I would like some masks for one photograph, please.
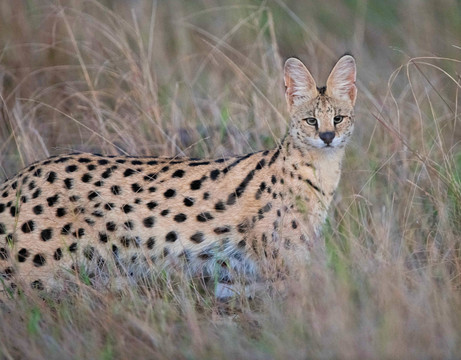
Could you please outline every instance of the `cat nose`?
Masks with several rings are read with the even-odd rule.
[[[321,132],[319,135],[320,139],[322,139],[328,146],[332,142],[335,136],[335,133],[330,131],[328,132]]]

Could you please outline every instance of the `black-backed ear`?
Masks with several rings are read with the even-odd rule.
[[[348,54],[339,59],[328,77],[327,83],[326,94],[331,97],[344,101],[349,101],[353,105],[355,104],[357,89],[355,85],[356,79],[356,64],[354,58]]]
[[[301,61],[295,58],[290,58],[285,62],[284,71],[284,80],[286,88],[286,100],[290,111],[292,106],[300,102],[308,100],[317,97],[318,93],[315,81],[310,73]]]

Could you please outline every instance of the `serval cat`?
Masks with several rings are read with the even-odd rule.
[[[340,178],[341,166],[346,144],[353,131],[356,94],[356,66],[353,56],[345,55],[339,59],[330,74],[325,87],[317,87],[313,78],[301,61],[292,57],[285,62],[284,73],[287,103],[291,119],[288,133],[276,148],[234,157],[205,160],[183,158],[104,156],[84,153],[57,156],[32,164],[0,187],[0,277],[3,294],[13,295],[19,288],[62,291],[83,272],[91,279],[116,277],[136,281],[166,271],[176,269],[196,278],[216,280],[217,297],[228,297],[233,290],[231,284],[239,278],[250,284],[270,279],[271,275],[296,263],[308,261],[311,249],[316,243],[330,203]]]

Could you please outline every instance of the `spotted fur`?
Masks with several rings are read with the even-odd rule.
[[[0,275],[4,291],[13,292],[21,284],[34,289],[63,289],[74,274],[85,273],[90,279],[107,278],[114,275],[135,281],[155,275],[160,271],[178,269],[192,276],[215,279],[222,284],[231,284],[238,276],[252,282],[267,278],[281,268],[309,258],[309,251],[315,243],[340,177],[340,169],[346,143],[352,133],[354,120],[353,108],[356,96],[354,58],[345,55],[338,61],[327,82],[327,87],[318,89],[312,76],[298,59],[288,59],[285,66],[286,97],[291,117],[289,133],[276,148],[240,156],[210,160],[199,160],[180,158],[108,156],[89,154],[73,154],[54,157],[30,165],[0,187]]]

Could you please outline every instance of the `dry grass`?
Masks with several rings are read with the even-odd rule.
[[[186,1],[1,1],[0,5],[0,179],[5,179],[32,161],[68,151],[90,151],[106,154],[216,156],[272,147],[285,130],[287,121],[281,75],[283,59],[295,54],[308,64],[315,77],[324,78],[334,61],[348,49],[358,58],[359,84],[356,134],[347,152],[341,184],[324,231],[327,247],[327,263],[310,265],[302,279],[291,281],[288,295],[268,294],[252,302],[240,297],[227,305],[217,304],[211,295],[199,293],[182,279],[158,280],[162,293],[129,288],[123,293],[101,293],[83,286],[77,293],[61,300],[21,298],[0,308],[0,357],[8,359],[218,358],[283,359],[327,358],[355,359],[412,358],[457,358],[461,352],[461,167],[459,105],[461,59],[459,43],[461,23],[459,2],[453,1],[270,1],[266,2]]]

